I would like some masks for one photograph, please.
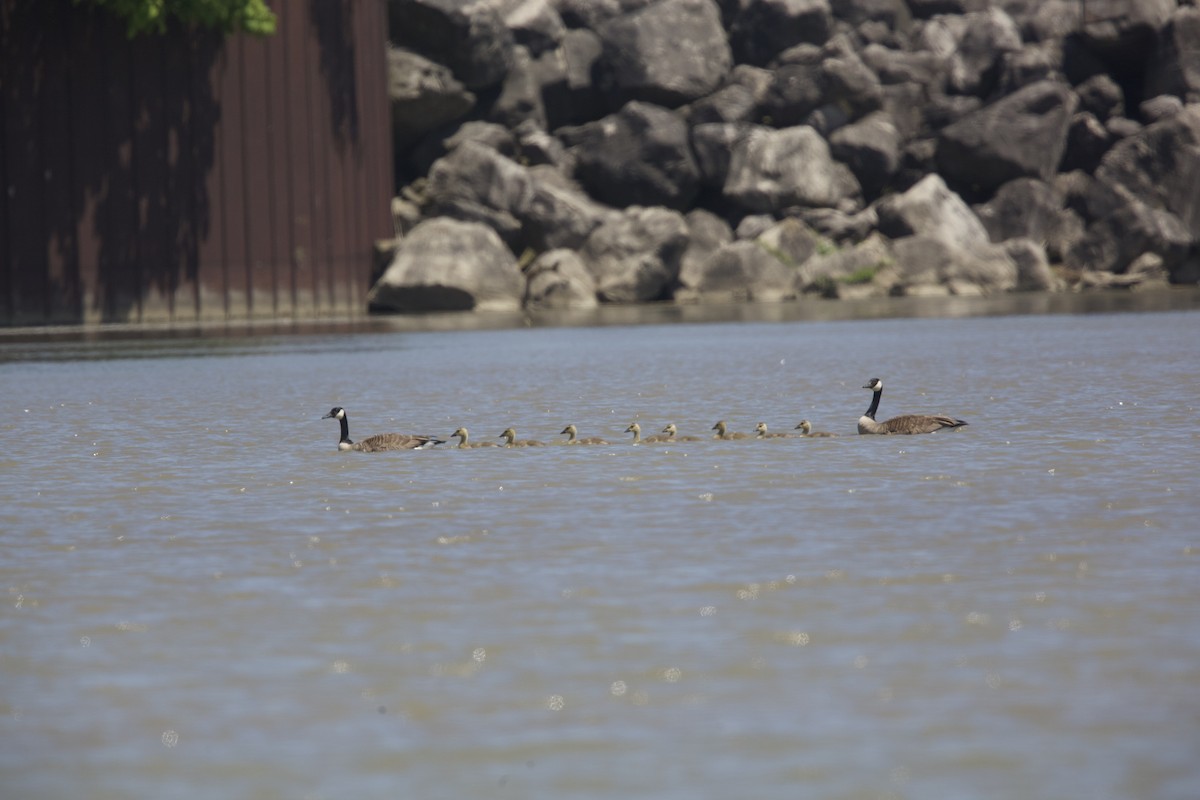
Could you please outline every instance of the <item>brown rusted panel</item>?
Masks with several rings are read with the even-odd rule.
[[[7,301],[11,316],[18,323],[39,321],[44,314],[46,269],[43,160],[41,129],[43,98],[39,92],[41,67],[46,56],[45,9],[39,3],[23,0],[6,8],[6,28],[3,43],[3,94],[6,110],[2,144],[3,148],[8,221],[5,253]]]
[[[294,93],[294,85],[288,72],[287,55],[287,40],[280,28],[268,43],[265,62],[265,103],[269,120],[267,158],[270,199],[270,263],[275,285],[274,295],[277,314],[288,316],[296,313],[294,277],[291,260],[294,238],[292,234],[291,214],[292,200],[290,196],[289,182],[291,139],[294,135],[289,116],[289,101]]]
[[[131,58],[131,48],[127,44],[110,48],[108,63],[109,69],[105,110],[98,127],[114,157],[107,171],[107,192],[104,198],[105,223],[101,241],[99,268],[100,281],[104,291],[104,321],[141,322],[141,276],[138,264],[138,207],[134,175],[133,111],[132,76],[136,67]]]
[[[46,5],[47,35],[41,95],[43,111],[41,129],[46,227],[46,273],[43,320],[53,323],[72,323],[81,320],[82,290],[79,278],[79,253],[74,221],[78,214],[78,192],[72,169],[71,92],[71,75],[75,69],[69,45],[70,14],[61,5]]]
[[[91,6],[79,6],[70,21],[69,48],[72,58],[70,111],[70,128],[76,213],[72,234],[77,243],[81,292],[81,318],[85,323],[102,320],[104,295],[99,269],[101,246],[107,229],[104,205],[106,188],[105,181],[113,156],[108,146],[107,137],[100,134],[107,111],[107,95],[98,88],[106,84],[108,72],[108,50],[114,36],[123,36],[109,17]]]
[[[225,319],[229,313],[227,290],[228,279],[224,218],[222,202],[222,173],[219,163],[222,141],[226,136],[222,110],[216,88],[227,59],[225,42],[213,34],[199,36],[193,52],[200,56],[192,61],[189,77],[191,112],[197,121],[189,128],[194,186],[193,201],[195,206],[194,217],[198,235],[195,274],[198,316],[203,320]]]
[[[241,55],[239,82],[243,121],[242,143],[244,155],[243,181],[247,227],[247,264],[250,294],[250,310],[253,316],[270,316],[276,313],[274,264],[272,250],[273,230],[271,164],[269,154],[271,145],[272,121],[269,115],[268,97],[271,91],[267,73],[267,49],[270,43],[262,37],[240,37]]]
[[[223,63],[216,89],[221,114],[220,118],[217,162],[220,173],[220,191],[217,211],[222,219],[227,282],[227,306],[231,316],[240,318],[250,315],[250,278],[248,268],[248,211],[246,203],[246,183],[245,118],[241,91],[244,60],[244,37],[234,37],[226,41]]]
[[[287,118],[285,122],[288,132],[288,202],[292,248],[289,255],[296,307],[299,314],[312,315],[317,312],[319,293],[315,234],[314,165],[316,158],[311,121],[311,93],[307,66],[309,29],[307,17],[297,3],[280,10],[278,15],[280,28],[276,35],[281,38],[285,50],[287,83]]]
[[[135,198],[136,274],[140,288],[141,314],[145,321],[163,322],[171,320],[177,283],[174,265],[168,262],[168,234],[173,222],[169,216],[168,195],[171,185],[168,161],[168,131],[171,127],[166,115],[164,66],[166,43],[165,38],[143,36],[131,40],[130,47],[132,65],[131,80],[132,142],[133,164],[132,176]]]
[[[173,26],[164,37],[126,38],[124,23],[96,6],[64,0],[0,0],[0,187],[0,324],[214,319],[271,314],[306,315],[363,311],[373,239],[390,234],[391,160],[384,63],[384,0],[339,0],[279,5],[279,32],[271,38],[229,37]]]

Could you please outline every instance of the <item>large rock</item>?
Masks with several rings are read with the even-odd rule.
[[[629,103],[618,112],[599,121],[559,132],[560,136],[569,144],[576,163],[574,176],[595,198],[612,206],[659,205],[685,210],[694,198],[699,187],[700,173],[690,150],[687,127],[679,114],[651,104],[635,101]]]
[[[481,222],[495,230],[506,242],[515,247],[522,230],[522,216],[532,196],[532,184],[527,169],[486,146],[475,142],[466,142],[436,162],[429,173],[427,193],[430,215],[448,216],[459,220]]]
[[[505,79],[511,62],[515,39],[494,4],[472,0],[389,0],[389,37],[392,42],[416,51],[441,64],[447,65],[468,89],[477,90],[497,86]]]
[[[692,126],[708,123],[746,122],[752,120],[758,112],[759,107],[772,82],[771,71],[747,65],[738,65],[723,86],[713,93],[689,105],[685,111],[688,123]]]
[[[1143,58],[1157,35],[1170,18],[1177,5],[1176,0],[1088,0],[1084,8],[1081,20],[1083,37],[1090,47],[1102,53],[1114,63],[1132,63]]]
[[[393,142],[397,152],[403,152],[427,134],[465,115],[475,105],[476,99],[453,75],[449,69],[411,51],[390,47],[387,52],[388,88],[391,110]]]
[[[542,166],[530,169],[531,191],[527,203],[523,203],[517,211],[523,227],[522,231],[524,244],[540,251],[558,248],[579,249],[594,230],[618,212],[596,202],[559,172],[551,167]]]
[[[634,207],[627,209],[592,232],[579,254],[596,280],[600,300],[617,303],[644,302],[664,299],[678,277],[681,257],[688,243],[688,225],[680,213],[661,208]]]
[[[738,62],[764,66],[782,51],[799,43],[823,44],[833,31],[833,17],[829,0],[748,0],[740,5],[740,10],[733,19],[729,35]]]
[[[566,27],[554,4],[548,0],[502,0],[499,9],[505,24],[513,33],[516,43],[525,47],[535,57],[557,48],[566,36]]]
[[[773,78],[760,104],[762,116],[770,119],[772,125],[779,128],[807,124],[828,132],[881,108],[884,101],[882,87],[878,78],[852,48],[847,37],[837,37],[823,47],[804,45],[788,50],[781,58],[782,63],[773,71]]]
[[[685,219],[688,227],[688,242],[680,261],[680,269],[677,280],[679,287],[685,290],[696,288],[701,278],[704,264],[710,254],[733,240],[733,234],[728,223],[713,213],[702,209],[697,209],[688,213]]]
[[[616,106],[630,100],[641,100],[668,107],[675,107],[707,95],[721,85],[732,66],[732,58],[715,0],[661,0],[604,23],[597,29],[604,46],[601,67],[605,85]]]
[[[728,174],[724,187],[725,196],[747,210],[754,212],[765,212],[795,206],[836,207],[844,205],[855,206],[862,193],[857,181],[846,166],[834,160],[824,139],[812,127],[798,126],[779,130],[758,127],[734,143]]]
[[[824,248],[803,263],[794,275],[797,293],[816,293],[828,298],[842,298],[886,295],[895,283],[892,266],[894,262],[890,242],[880,234],[875,234],[849,247],[832,249]]]
[[[1153,253],[1162,259],[1163,267],[1172,274],[1186,263],[1194,242],[1194,235],[1176,215],[1132,198],[1114,212],[1092,223],[1084,235],[1066,254],[1065,264],[1072,269],[1122,273],[1126,272],[1133,261],[1144,254]]]
[[[591,309],[598,305],[594,278],[576,251],[565,249],[555,249],[543,253],[533,260],[526,271],[527,284],[524,304],[527,308],[572,309]]]
[[[931,295],[948,294],[974,296],[1014,290],[1017,286],[1018,272],[1016,264],[1002,247],[993,245],[983,249],[965,250],[942,238],[918,235],[895,240],[892,249],[898,278],[890,293],[908,295]]]
[[[1045,243],[1045,251],[1058,261],[1082,237],[1084,228],[1082,221],[1076,213],[1066,208],[1065,197],[1052,185],[1033,178],[1021,178],[1005,184],[988,203],[975,207],[975,212],[986,228],[993,243],[1000,243],[1013,239],[1029,239]]]
[[[492,105],[490,115],[492,119],[510,128],[515,128],[525,122],[530,122],[543,129],[547,126],[547,115],[543,100],[542,85],[528,50],[522,46],[515,46],[513,50],[512,61],[508,72],[502,84],[500,94]]]
[[[869,200],[878,196],[898,169],[900,161],[899,133],[888,112],[880,111],[835,131],[829,138],[832,155],[851,169]]]
[[[912,236],[939,239],[965,251],[980,251],[990,247],[991,243],[987,230],[969,206],[956,194],[948,188],[939,175],[931,174],[902,194],[888,196],[875,205],[878,216],[878,230],[894,240]]]
[[[391,264],[368,294],[368,305],[373,310],[406,313],[473,310],[486,311],[512,311],[520,308],[526,283],[511,252],[492,229],[483,224],[440,218],[425,221],[418,225],[401,241]]]
[[[988,96],[997,84],[1003,57],[1021,50],[1022,40],[1015,22],[1000,8],[992,8],[985,11],[958,16],[944,16],[935,18],[923,27],[922,35],[929,47],[946,58],[945,78],[948,91],[959,94],[970,94],[982,97]]]
[[[735,241],[720,247],[701,263],[689,291],[677,292],[676,299],[685,302],[779,301],[794,296],[793,272],[765,248],[755,241]]]
[[[1121,189],[1152,207],[1174,213],[1188,230],[1200,232],[1200,103],[1195,102],[1173,117],[1142,129],[1138,134],[1115,144],[1104,157],[1095,174],[1099,181]]]
[[[1200,8],[1180,7],[1175,13],[1157,38],[1155,50],[1147,70],[1145,95],[1150,98],[1160,94],[1171,94],[1193,102],[1200,102],[1200,45]]]
[[[1055,81],[1044,81],[1026,87],[982,109],[943,129],[938,139],[937,164],[940,173],[949,185],[975,196],[987,196],[1004,183],[1019,177],[1037,177],[1047,181],[1054,174],[1063,154],[1075,99],[1069,87]]]

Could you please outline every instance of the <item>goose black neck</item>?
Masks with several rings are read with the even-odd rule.
[[[882,392],[882,388],[873,390],[873,397],[870,405],[868,409],[865,413],[865,416],[873,420],[874,420],[877,412],[881,397]]]
[[[338,419],[340,424],[341,436],[340,442],[351,444],[353,443],[349,436],[348,417],[343,413]]]

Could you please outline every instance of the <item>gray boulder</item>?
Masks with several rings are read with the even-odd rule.
[[[1050,267],[1045,249],[1036,241],[1026,238],[1014,238],[1003,243],[1004,251],[1016,266],[1017,276],[1015,290],[1020,291],[1050,291],[1060,288],[1061,282]]]
[[[1089,78],[1074,88],[1079,101],[1078,106],[1079,110],[1093,114],[1098,120],[1105,121],[1112,117],[1123,116],[1125,103],[1124,91],[1109,74],[1101,73]]]
[[[392,42],[415,51],[451,69],[455,77],[469,89],[478,90],[499,85],[507,75],[515,41],[494,3],[471,0],[389,0],[389,37]]]
[[[1200,49],[1197,45],[1200,40],[1200,7],[1179,7],[1157,37],[1153,54],[1147,69],[1145,95],[1151,97],[1162,94],[1175,95],[1189,102],[1200,102]]]
[[[1047,181],[1055,173],[1065,147],[1071,116],[1074,112],[1075,98],[1068,86],[1054,81],[1044,81],[1029,86],[973,113],[942,130],[938,138],[936,159],[939,172],[948,184],[973,195],[989,195],[1007,181],[1021,177],[1037,177]]]
[[[900,135],[889,114],[881,111],[869,115],[834,132],[829,138],[831,154],[851,169],[859,183],[866,198],[873,199],[878,196],[898,169],[900,161]]]
[[[711,94],[692,103],[684,110],[686,118],[690,126],[708,123],[744,122],[752,120],[757,113],[761,103],[772,82],[771,71],[747,65],[737,65],[723,86]]]
[[[947,294],[971,296],[991,294],[1013,290],[1017,285],[1018,271],[1015,263],[1002,247],[993,245],[986,248],[965,250],[944,239],[927,236],[911,236],[893,241],[897,281],[892,287],[891,294],[914,295],[938,295]]]
[[[1020,178],[1005,184],[988,203],[973,207],[975,212],[987,230],[992,242],[999,243],[1014,239],[1028,239],[1043,243],[1045,251],[1057,260],[1061,260],[1063,256],[1083,235],[1083,222],[1076,213],[1066,208],[1064,197],[1054,186],[1033,178]]]
[[[592,232],[618,212],[596,202],[557,170],[547,166],[530,168],[531,192],[527,201],[516,210],[523,227],[522,234],[524,244],[539,251],[561,248],[577,249],[582,246]]]
[[[799,43],[823,44],[833,32],[833,17],[829,0],[749,0],[739,4],[740,8],[730,27],[729,36],[738,63],[765,66],[782,51]]]
[[[792,206],[855,207],[861,198],[861,189],[852,172],[844,165],[834,160],[824,139],[810,126],[798,126],[780,130],[758,127],[734,143],[723,195],[750,212],[768,212]]]
[[[523,213],[531,198],[533,187],[528,172],[525,168],[488,147],[475,142],[467,142],[434,163],[428,177],[427,196],[429,216],[448,216],[459,220],[480,222],[495,230],[506,242],[515,247],[521,234]]]
[[[1176,115],[1142,129],[1138,134],[1117,143],[1104,157],[1095,174],[1098,180],[1110,186],[1117,187],[1152,207],[1174,213],[1188,230],[1200,232],[1200,189],[1196,188],[1200,173],[1200,103],[1193,103]]]
[[[690,151],[688,128],[679,114],[651,104],[635,101],[629,103],[616,113],[596,122],[559,132],[560,137],[568,144],[575,161],[574,177],[597,199],[612,206],[659,205],[679,209],[687,209],[699,189],[700,173]]]
[[[775,302],[794,296],[793,273],[778,259],[757,242],[741,240],[721,246],[700,264],[691,287],[676,293],[676,299],[682,302],[715,302],[760,301]]]
[[[969,206],[956,194],[948,188],[940,176],[932,173],[902,194],[888,196],[874,205],[878,216],[878,230],[893,240],[914,236],[944,241],[960,250],[972,252],[987,250],[992,245],[987,230]]]
[[[475,104],[476,97],[456,80],[449,69],[411,51],[391,47],[387,50],[388,84],[394,146],[398,152],[403,152],[427,134],[467,114]]]
[[[596,29],[604,45],[601,66],[603,83],[616,106],[631,100],[639,100],[673,108],[709,94],[720,86],[731,69],[733,61],[715,0],[660,0],[635,11],[609,20]]]
[[[944,25],[950,28],[949,35],[953,42],[946,66],[946,86],[949,91],[959,94],[970,94],[982,97],[988,96],[997,84],[1004,57],[1020,51],[1022,44],[1021,35],[1011,17],[999,8],[990,8],[986,10],[957,17],[949,16],[936,18],[925,26],[926,34],[934,27]]]
[[[1187,261],[1194,242],[1194,235],[1175,214],[1154,207],[1131,197],[1121,208],[1091,224],[1085,234],[1066,254],[1065,263],[1071,269],[1124,273],[1135,259],[1147,253],[1153,253],[1161,258],[1166,269],[1172,273]]]
[[[827,298],[845,299],[887,295],[896,281],[891,242],[879,234],[873,234],[862,241],[848,247],[832,249],[824,248],[805,261],[796,271],[795,282],[797,293],[818,294]]]
[[[739,147],[739,143],[761,128],[751,123],[702,123],[691,128],[691,148],[699,171],[700,181],[703,186],[721,188],[727,180],[733,151]]]
[[[593,231],[579,253],[596,281],[598,295],[601,301],[619,303],[644,302],[665,299],[669,290],[675,285],[679,273],[681,258],[688,241],[688,226],[683,216],[677,212],[661,208],[632,207],[615,216]]]
[[[515,128],[524,122],[531,122],[544,130],[547,124],[547,116],[542,93],[542,85],[528,50],[522,46],[514,46],[510,68],[502,84],[500,94],[492,105],[490,113],[491,119],[510,128]]]
[[[1093,49],[1104,54],[1112,63],[1133,63],[1144,58],[1147,49],[1161,29],[1166,25],[1177,5],[1176,0],[1088,0],[1081,18],[1083,40]]]
[[[527,48],[531,55],[536,57],[555,49],[561,44],[566,34],[566,27],[554,4],[548,0],[501,0],[499,8],[504,23],[512,32],[516,43]]]
[[[578,254],[574,250],[556,249],[542,253],[530,263],[526,271],[527,282],[524,303],[526,308],[537,309],[591,309],[598,305],[595,280]]]
[[[1077,170],[1090,173],[1095,170],[1104,155],[1113,144],[1114,138],[1103,123],[1093,114],[1087,111],[1074,114],[1069,125],[1066,145],[1059,167],[1059,171],[1066,172]]]
[[[483,224],[439,218],[422,222],[401,240],[391,264],[368,293],[368,305],[372,310],[406,313],[473,310],[486,311],[511,311],[520,309],[525,281],[511,252],[492,229]]]
[[[697,209],[688,213],[685,218],[688,229],[688,242],[680,261],[680,269],[677,280],[680,288],[684,290],[695,289],[701,277],[703,264],[712,253],[733,240],[733,234],[728,223],[713,213],[702,209]]]

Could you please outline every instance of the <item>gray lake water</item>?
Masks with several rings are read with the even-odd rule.
[[[1196,431],[1200,311],[1153,313],[667,325],[0,343],[4,499],[0,513],[0,794],[7,798],[1063,798],[1200,798],[1200,434]],[[568,422],[611,446],[366,454],[337,452],[337,423],[320,418],[333,404],[347,407],[354,437],[389,431],[446,434],[465,424],[478,442],[515,425],[520,436],[553,441]],[[840,438],[630,446],[627,424],[705,436],[719,418],[746,432],[760,420],[783,432],[804,417]],[[886,382],[879,419],[905,412],[943,412],[969,420],[967,428],[919,437],[857,437],[854,429],[876,375]]]

